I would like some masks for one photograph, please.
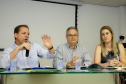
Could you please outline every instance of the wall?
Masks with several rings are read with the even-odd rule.
[[[13,32],[15,27],[18,25],[22,24],[26,24],[29,26],[30,30],[30,36],[29,40],[34,43],[37,43],[41,45],[45,48],[43,45],[43,43],[41,37],[43,34],[47,34],[51,36],[53,44],[54,44],[54,46],[55,50],[57,46],[66,42],[65,33],[66,35],[66,29],[71,26],[74,26],[75,24],[75,6],[65,5],[49,3],[36,1],[28,0],[1,0],[0,3],[0,12],[1,10],[0,17],[0,30],[1,28],[0,35],[1,40],[0,47],[1,48],[5,48],[13,44],[14,42],[14,36]]]
[[[126,43],[126,10],[126,6],[120,6],[118,10],[119,10],[119,27],[118,32],[119,30],[119,36],[122,35],[125,37],[125,40],[124,38],[123,43]]]
[[[87,47],[89,50],[92,60],[94,60],[94,56],[95,48],[99,43],[100,45],[100,30],[102,26],[108,26],[112,27],[113,31],[114,31],[116,43],[117,41],[118,43],[120,33],[121,34],[126,35],[125,33],[126,31],[126,14],[125,14],[126,12],[125,7],[114,7],[100,6],[96,5],[84,4],[83,6],[79,6],[78,15],[78,25],[80,36],[79,42]],[[121,30],[120,28],[121,26]]]

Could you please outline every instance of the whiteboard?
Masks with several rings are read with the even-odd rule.
[[[29,0],[0,0],[0,48],[6,48],[13,44],[15,40],[14,39],[14,28],[19,25],[24,24],[28,25],[30,30],[30,36],[29,40],[33,43],[35,43],[39,44],[43,47],[45,48],[43,45],[43,43],[41,37],[43,34],[47,34],[47,35],[51,36],[52,42],[54,46],[54,50],[59,45],[66,43],[66,29],[71,26],[75,26],[75,6],[66,5],[51,3],[41,2]]]

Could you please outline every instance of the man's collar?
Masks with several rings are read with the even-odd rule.
[[[14,47],[18,47],[18,46],[14,41]]]
[[[69,44],[67,43],[66,45],[70,48],[71,48]],[[78,44],[77,42],[77,46],[76,44],[75,49],[77,48]]]

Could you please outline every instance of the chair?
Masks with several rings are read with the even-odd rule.
[[[120,74],[121,84],[126,84],[126,73],[122,73]]]

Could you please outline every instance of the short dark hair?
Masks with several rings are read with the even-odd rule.
[[[17,25],[19,26],[15,27],[14,31],[14,35],[15,33],[19,33],[21,27],[27,27],[28,29],[30,28],[26,25]]]
[[[67,32],[71,29],[75,29],[78,33],[79,35],[78,29],[75,27],[70,27],[66,30],[66,34],[67,36]]]
[[[19,33],[21,27],[25,27],[29,29],[30,28],[26,25],[17,25],[19,26],[15,27],[14,31],[14,35],[15,33]],[[15,39],[16,41],[16,38]]]

